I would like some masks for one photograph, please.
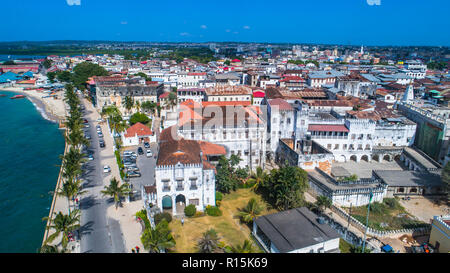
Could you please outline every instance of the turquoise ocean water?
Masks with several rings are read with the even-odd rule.
[[[56,123],[46,120],[31,102],[27,99],[9,99],[14,93],[0,90],[0,94],[8,95],[0,98],[0,252],[16,253],[21,252],[35,253],[42,243],[46,222],[42,221],[42,217],[48,216],[53,196],[49,192],[54,191],[59,173],[60,156],[64,151],[64,138]]]

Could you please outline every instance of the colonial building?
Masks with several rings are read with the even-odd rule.
[[[292,138],[294,134],[295,120],[295,112],[293,107],[289,103],[282,99],[270,99],[267,105],[268,121],[267,126],[268,132],[270,139],[270,151],[275,153],[279,143],[279,139],[284,138]]]
[[[180,108],[179,126],[178,131],[180,135],[186,139],[207,141],[225,146],[227,151],[227,156],[234,154],[239,155],[242,160],[239,167],[248,167],[253,170],[258,166],[262,166],[265,162],[266,140],[266,125],[259,107],[250,105],[245,102],[226,101],[218,102],[205,102],[205,106],[191,101],[190,103],[184,103]]]
[[[150,128],[139,122],[130,127],[124,132],[121,135],[123,146],[135,146],[145,142],[156,142],[156,137],[154,133],[152,132]]]
[[[178,74],[178,78],[177,87],[180,88],[192,88],[199,87],[200,83],[198,82],[205,80],[207,76],[205,72],[190,72],[188,73],[180,73]]]
[[[124,101],[127,96],[131,97],[135,103],[138,102],[141,104],[145,101],[157,102],[159,95],[163,93],[163,85],[156,82],[140,82],[140,78],[136,78],[128,79],[120,77],[94,77],[93,80],[95,83],[91,89],[95,95],[95,104],[97,109],[101,111],[102,107],[113,105],[117,106],[122,113],[126,112]]]
[[[226,154],[225,147],[202,141],[188,140],[178,137],[176,127],[169,127],[161,132],[158,156],[155,170],[156,192],[155,205],[162,210],[169,210],[173,215],[184,214],[184,207],[191,204],[195,205],[197,210],[203,211],[207,205],[215,206],[215,169],[214,165],[210,163],[210,159],[217,161],[218,157]]]
[[[206,94],[205,100],[210,101],[251,101],[252,96],[252,92],[251,88],[244,86],[231,86],[228,85],[224,86],[217,86],[212,88],[208,88],[205,90]]]

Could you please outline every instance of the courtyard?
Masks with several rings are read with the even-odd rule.
[[[263,252],[251,237],[251,230],[249,226],[241,222],[237,215],[240,209],[246,206],[248,202],[251,198],[255,198],[259,203],[264,205],[263,215],[278,212],[274,209],[268,209],[268,205],[262,200],[261,196],[257,195],[250,189],[239,189],[229,194],[224,194],[219,208],[223,215],[215,217],[206,215],[189,218],[185,216],[183,225],[178,217],[174,217],[170,225],[173,235],[176,241],[176,245],[174,251],[180,253],[193,253],[197,252],[196,246],[196,242],[201,238],[203,233],[209,229],[213,228],[218,233],[221,242],[227,245],[241,245],[247,239],[254,243],[254,250],[258,252]]]

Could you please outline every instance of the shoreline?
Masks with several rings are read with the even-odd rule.
[[[34,105],[38,112],[40,112],[42,117],[47,120],[55,123],[59,123],[65,120],[65,115],[62,115],[62,108],[65,114],[65,106],[64,102],[60,99],[55,100],[54,103],[51,103],[46,100],[46,98],[42,98],[43,93],[40,93],[35,90],[24,90],[20,87],[0,87],[0,91],[5,91],[19,93],[25,95],[28,100]],[[61,105],[59,108],[56,104],[59,100]],[[49,99],[53,100],[53,98],[49,98]]]

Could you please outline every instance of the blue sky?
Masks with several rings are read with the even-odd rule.
[[[128,41],[166,41],[170,42],[189,41],[197,42],[220,41],[313,43],[361,44],[368,45],[425,45],[450,46],[450,21],[447,16],[450,11],[450,1],[446,0],[289,0],[282,1],[252,0],[207,0],[173,0],[169,1],[139,0],[16,0],[2,2],[2,27],[0,41],[12,41],[25,40],[34,41],[57,40],[105,40]],[[376,3],[370,6],[368,2]]]

